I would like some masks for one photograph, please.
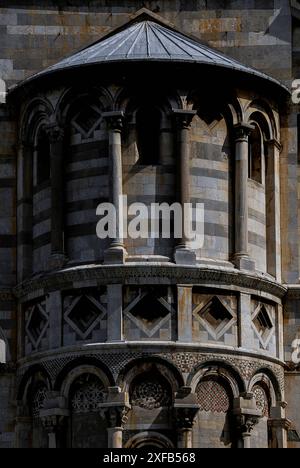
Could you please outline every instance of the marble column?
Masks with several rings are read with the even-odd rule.
[[[292,427],[292,422],[286,418],[285,411],[287,405],[286,402],[278,402],[276,407],[272,407],[270,413],[270,419],[268,420],[268,424],[271,434],[271,444],[270,448],[287,448],[288,443],[287,438],[288,440],[288,432]]]
[[[107,422],[108,440],[108,448],[117,449],[123,449],[123,430],[125,425],[127,421],[127,417],[129,409],[127,406],[119,405],[111,405],[110,407],[104,408],[100,411],[105,418]]]
[[[175,396],[174,407],[174,417],[175,425],[177,429],[177,447],[183,449],[188,449],[193,447],[193,428],[195,421],[197,415],[199,410],[199,405],[197,402],[197,398],[195,394],[191,392],[191,387],[182,387],[179,391]]]
[[[33,236],[32,232],[33,228],[33,147],[25,142],[22,142],[19,147],[18,154],[18,182],[17,184],[18,200],[17,216],[18,220],[18,253],[17,257],[18,269],[18,280],[21,282],[25,278],[31,275],[32,271],[32,240]]]
[[[185,204],[191,203],[190,188],[190,167],[191,163],[190,158],[190,127],[194,116],[196,115],[197,111],[179,110],[175,109],[173,112],[176,119],[177,139],[178,152],[177,159],[178,163],[177,168],[177,185],[178,201],[184,209]],[[175,262],[178,264],[183,264],[192,265],[196,263],[196,254],[189,246],[189,240],[184,227],[193,221],[190,218],[190,214],[188,210],[184,210],[184,216],[182,218],[182,236],[175,249]]]
[[[248,250],[248,175],[249,153],[249,136],[254,127],[245,123],[240,123],[234,127],[235,133],[235,248],[234,263],[238,269],[255,270],[255,262],[250,258]]]
[[[262,412],[257,409],[256,405],[256,401],[253,394],[249,393],[250,394],[243,394],[241,397],[234,399],[234,403],[233,414],[235,416],[236,424],[236,431],[238,439],[238,448],[251,448],[251,435],[254,428],[259,422],[259,421],[262,416]]]
[[[108,448],[123,448],[123,429],[127,422],[128,418],[128,414],[131,407],[129,403],[129,397],[127,392],[121,392],[121,389],[118,387],[108,387],[108,396],[106,402],[101,405],[100,412],[101,417],[106,420],[108,437]]]
[[[64,241],[64,132],[62,128],[57,125],[52,125],[47,128],[47,132],[50,142],[51,177],[51,252],[50,267],[54,269],[59,269],[64,265],[66,261]]]
[[[51,449],[61,448],[61,442],[59,436],[59,432],[63,430],[66,422],[66,416],[62,415],[51,414],[47,415],[41,416],[42,423],[48,435],[48,448]]]
[[[270,275],[274,276],[277,281],[281,283],[281,235],[280,230],[281,226],[280,211],[280,177],[279,173],[280,155],[282,148],[281,144],[275,140],[271,140],[267,142],[266,178],[266,210],[267,232],[267,270]]]
[[[65,427],[70,414],[68,407],[67,400],[65,397],[61,396],[59,392],[55,391],[49,391],[44,402],[44,406],[40,411],[39,417],[48,435],[48,448],[60,448],[64,445],[63,438],[65,431]]]
[[[116,212],[116,237],[111,240],[111,244],[108,250],[106,251],[104,260],[106,264],[121,264],[125,263],[125,259],[127,254],[125,249],[123,235],[122,236],[123,228],[122,224],[123,220],[122,214],[123,210],[122,202],[123,188],[122,153],[122,141],[123,117],[123,112],[119,111],[114,112],[107,112],[103,114],[104,117],[107,121],[109,132],[109,161],[110,175],[109,179],[110,191],[110,202],[114,205]]]

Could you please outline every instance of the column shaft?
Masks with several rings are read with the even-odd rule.
[[[235,127],[235,212],[235,263],[238,268],[252,270],[255,268],[254,262],[250,259],[248,249],[248,163],[249,153],[248,138],[252,128],[250,125],[244,124],[240,124]]]
[[[114,428],[109,428],[108,431],[108,435],[109,439],[108,444],[108,448],[117,449],[118,449],[122,448],[123,442],[123,431],[122,427],[116,427]]]
[[[63,173],[63,157],[64,141],[63,143],[64,134],[63,130],[57,126],[53,126],[48,129],[48,133],[50,140],[51,175],[51,258],[51,266],[54,268],[58,268],[62,266],[65,260],[64,243],[64,196]]]
[[[280,229],[281,225],[280,212],[280,188],[279,165],[279,158],[281,147],[277,141],[272,140],[268,142],[268,146],[266,179],[266,211],[267,233],[267,269],[268,273],[275,277],[279,283],[281,281],[281,236]]]
[[[175,262],[178,264],[196,264],[196,253],[189,248],[189,239],[186,232],[186,226],[191,226],[192,218],[191,220],[189,210],[185,209],[185,205],[191,203],[190,188],[190,126],[193,118],[196,114],[196,111],[178,110],[174,110],[177,122],[178,142],[178,154],[177,177],[178,185],[177,189],[178,197],[178,201],[181,205],[183,211],[182,222],[182,233],[181,238],[178,243],[175,250]]]
[[[19,149],[18,160],[18,183],[17,188],[19,205],[17,209],[18,229],[18,252],[17,256],[18,270],[18,280],[21,281],[32,273],[32,241],[33,219],[33,148],[25,144],[21,144]]]
[[[109,158],[110,176],[109,180],[110,186],[110,202],[114,205],[116,214],[116,234],[115,238],[111,240],[110,248],[105,253],[105,263],[109,264],[120,263],[124,263],[125,261],[126,252],[124,247],[123,230],[123,215],[122,217],[123,209],[122,203],[123,187],[122,154],[122,141],[123,113],[121,112],[106,112],[103,116],[107,119],[109,130]]]

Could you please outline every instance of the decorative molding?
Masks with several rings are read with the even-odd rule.
[[[38,290],[46,292],[56,290],[70,289],[70,283],[75,282],[96,281],[103,285],[114,283],[141,284],[141,280],[163,284],[191,284],[208,287],[212,284],[215,288],[217,283],[227,286],[236,286],[252,290],[254,294],[257,291],[273,295],[278,298],[282,298],[286,295],[287,289],[286,287],[261,275],[253,273],[246,274],[237,270],[213,269],[215,268],[184,267],[172,265],[168,266],[146,265],[133,266],[125,265],[123,266],[103,266],[67,269],[56,272],[50,273],[39,278],[23,282],[14,288],[14,293],[17,298],[22,299]]]
[[[192,378],[195,371],[200,365],[214,361],[230,365],[241,375],[245,382],[249,382],[255,373],[262,368],[270,370],[275,375],[282,393],[284,392],[284,370],[283,365],[270,362],[266,359],[259,359],[240,356],[235,356],[224,353],[197,352],[177,351],[159,352],[127,350],[114,352],[103,350],[88,353],[79,351],[75,352],[63,353],[59,356],[47,358],[36,357],[25,364],[20,366],[18,370],[18,381],[20,381],[25,373],[32,366],[38,362],[47,372],[53,382],[66,365],[81,357],[95,359],[109,368],[116,380],[125,367],[132,361],[136,361],[136,359],[160,358],[173,365],[183,374],[188,374],[188,380]]]

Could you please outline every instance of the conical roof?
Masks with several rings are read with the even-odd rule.
[[[92,65],[121,62],[148,62],[152,61],[169,63],[173,62],[194,63],[210,65],[228,68],[237,71],[254,75],[274,82],[282,86],[278,81],[259,71],[251,68],[202,44],[197,40],[183,34],[159,21],[155,20],[153,16],[142,14],[133,21],[111,33],[97,42],[49,67],[25,81],[59,71]]]

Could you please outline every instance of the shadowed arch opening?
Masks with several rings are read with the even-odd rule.
[[[139,164],[144,165],[158,165],[160,161],[160,140],[161,118],[161,113],[158,107],[146,101],[138,109],[136,115],[137,146],[138,148]]]
[[[68,381],[68,389],[72,382],[72,375],[77,376],[77,371],[79,368],[79,376],[82,372],[85,367],[91,368],[98,369],[106,386],[114,386],[115,382],[112,374],[108,367],[98,359],[81,357],[82,358],[75,359],[66,365],[60,372],[55,381],[54,388],[55,390],[60,391],[66,386],[66,382]]]
[[[178,389],[184,386],[184,381],[182,375],[176,367],[171,363],[163,359],[159,358],[146,357],[142,359],[137,359],[130,362],[122,369],[117,379],[117,385],[120,386],[123,391],[129,391],[130,386],[134,378],[144,372],[157,372],[163,376],[168,382],[172,389],[173,393],[178,391]]]

